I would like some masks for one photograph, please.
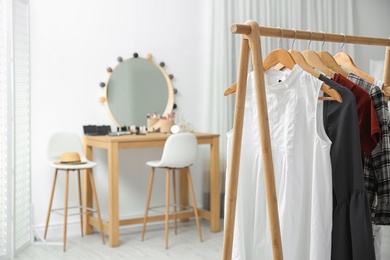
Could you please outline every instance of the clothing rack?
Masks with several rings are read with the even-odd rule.
[[[384,69],[383,82],[390,86],[390,39],[358,36],[328,33],[259,26],[256,21],[248,21],[244,24],[232,24],[231,29],[232,33],[242,35],[240,46],[240,51],[235,109],[234,116],[232,150],[230,164],[230,171],[228,192],[226,202],[226,207],[223,250],[223,260],[229,260],[232,256],[232,251],[236,206],[237,190],[241,150],[247,79],[249,58],[250,50],[252,53],[252,59],[258,116],[262,156],[266,189],[266,195],[272,245],[273,260],[283,260],[282,245],[280,231],[278,210],[272,156],[265,89],[263,61],[261,50],[261,41],[260,36],[278,37],[307,40],[355,44],[382,46],[386,46]]]

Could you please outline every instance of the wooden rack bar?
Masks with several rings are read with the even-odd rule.
[[[255,86],[257,107],[259,118],[259,124],[262,156],[264,168],[264,174],[266,189],[266,196],[271,235],[273,256],[274,260],[283,260],[282,244],[279,223],[279,219],[274,177],[272,155],[265,90],[260,36],[279,37],[288,38],[318,41],[332,42],[381,46],[386,46],[383,81],[388,84],[390,83],[390,39],[358,36],[319,32],[315,32],[269,27],[261,27],[254,21],[248,21],[244,24],[232,24],[231,31],[236,34],[242,34],[240,53],[236,101],[233,128],[232,150],[230,164],[229,186],[227,192],[223,252],[223,260],[230,260],[232,256],[232,251],[234,228],[237,194],[243,127],[244,109],[249,57],[250,52],[252,52],[252,62],[254,70],[254,82]]]
[[[303,30],[296,30],[283,28],[269,27],[259,26],[258,28],[260,36],[277,37],[281,37],[285,38],[306,40],[319,41],[331,42],[351,44],[373,45],[378,46],[390,46],[390,39],[360,36],[349,35],[329,33],[323,32],[318,32]],[[232,33],[237,34],[250,34],[251,30],[250,26],[246,24],[232,24],[231,29]]]

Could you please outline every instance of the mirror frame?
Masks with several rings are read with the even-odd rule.
[[[146,58],[139,57],[137,53],[134,53],[133,57],[125,60],[134,59],[143,59],[147,60],[157,67],[163,75],[166,81],[168,90],[168,98],[166,107],[161,116],[166,116],[172,112],[174,108],[174,90],[171,79],[173,76],[167,74],[163,67],[166,64],[162,62],[159,64],[152,60],[153,56],[149,53]],[[108,74],[106,80],[100,84],[104,89],[104,96],[100,97],[100,101],[104,106],[109,116],[116,126],[120,127],[124,125],[120,124],[113,114],[109,106],[108,101],[108,84],[110,79],[113,72],[124,61],[121,57],[117,57],[119,62],[114,68],[109,67],[107,70]],[[151,128],[156,130],[160,128],[161,124],[160,120],[154,124]],[[145,115],[145,126],[147,123],[147,115]],[[149,111],[152,112],[154,111]]]

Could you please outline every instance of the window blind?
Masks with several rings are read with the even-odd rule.
[[[30,60],[29,37],[29,0],[0,0],[0,259],[10,259],[26,246],[30,244],[31,236],[31,163],[30,148],[31,144],[30,127]]]
[[[6,67],[7,69],[6,58],[7,55],[6,50],[6,30],[5,26],[6,22],[5,9],[5,0],[0,0],[0,258],[4,258],[8,256],[8,252],[9,244],[7,243],[9,232],[7,226],[9,219],[9,201],[8,197],[9,192],[8,169],[9,165],[8,160],[8,127],[7,129],[8,121],[8,114],[9,112],[7,108],[8,104],[7,84]]]
[[[14,58],[13,71],[14,121],[14,145],[13,149],[14,163],[14,217],[15,253],[30,243],[31,229],[30,217],[31,213],[31,190],[30,147],[31,143],[30,138],[30,66],[29,43],[29,17],[28,2],[23,0],[13,0],[13,54]]]

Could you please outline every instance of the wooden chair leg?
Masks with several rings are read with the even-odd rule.
[[[170,175],[170,170],[168,167],[166,170],[166,199],[165,204],[166,202],[165,222],[165,233],[166,249],[168,249],[168,238],[169,220],[169,197],[170,189],[169,191]]]
[[[63,247],[64,253],[66,250],[66,245],[67,229],[67,225],[68,207],[68,202],[69,184],[69,170],[66,170],[66,177],[65,198],[64,216],[64,243]]]
[[[153,167],[152,166],[151,171],[149,183],[148,193],[147,198],[145,211],[143,223],[142,234],[142,241],[144,241],[144,236],[146,228],[146,225],[148,217],[148,213],[150,205],[151,196],[153,184],[155,168]]]
[[[52,187],[51,195],[50,199],[48,212],[46,222],[44,237],[44,239],[46,239],[48,228],[48,226],[50,218],[51,213],[52,205],[55,189],[58,172],[58,169],[56,169],[55,172],[54,179]]]
[[[173,205],[174,215],[174,230],[176,236],[177,234],[177,205],[176,207],[177,203],[176,196],[177,198],[176,191],[176,182],[175,171],[176,170],[172,169],[172,179],[173,199],[174,207]]]
[[[201,241],[203,241],[202,236],[202,234],[199,219],[197,206],[195,197],[193,185],[191,176],[189,168],[187,168],[187,172],[188,182],[192,199],[195,216],[196,223],[197,225],[198,231],[200,238]]]
[[[100,211],[97,194],[95,185],[94,180],[92,173],[92,169],[88,169],[87,171],[89,175],[90,179],[91,186],[95,202],[96,210],[97,212],[100,229],[100,234],[102,238],[103,244],[105,244],[104,232],[103,227]]]
[[[81,234],[82,238],[83,236],[83,219],[82,198],[81,187],[80,170],[77,171],[78,177],[78,185],[79,199],[79,203],[80,209],[79,207],[80,217]]]

